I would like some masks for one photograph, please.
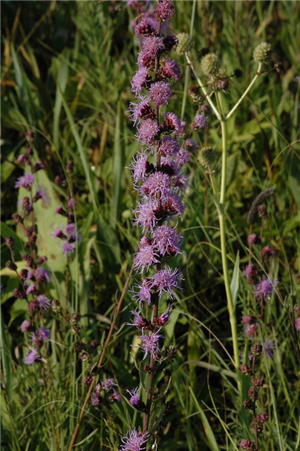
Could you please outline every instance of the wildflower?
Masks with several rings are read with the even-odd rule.
[[[177,255],[180,251],[180,242],[182,238],[176,233],[174,229],[168,226],[161,226],[156,228],[153,235],[154,239],[153,243],[153,247],[163,256],[167,254]]]
[[[151,119],[146,119],[141,125],[138,131],[137,139],[142,143],[140,144],[152,144],[154,140],[158,139],[158,135],[160,130],[158,125],[157,122]]]
[[[182,278],[182,273],[179,273],[177,267],[172,273],[172,268],[166,266],[164,270],[159,270],[151,277],[150,281],[150,287],[158,291],[158,292],[161,297],[162,292],[166,292],[169,297],[174,298],[174,289],[177,288],[181,289],[178,285],[178,280]]]
[[[255,295],[256,299],[259,299],[262,295],[265,301],[273,292],[274,288],[274,286],[279,283],[277,282],[279,281],[273,281],[268,278],[264,275],[262,277],[262,281],[255,285],[255,291],[253,292]]]
[[[248,315],[244,315],[242,318],[242,323],[245,324],[254,324],[257,320],[255,316]]]
[[[265,342],[263,344],[265,351],[267,357],[273,358],[273,351],[275,348],[275,344],[273,340],[265,340]]]
[[[159,144],[158,149],[158,153],[164,156],[172,157],[172,156],[176,155],[179,151],[179,145],[177,139],[172,137],[167,136],[162,139]]]
[[[253,244],[257,244],[260,243],[260,238],[254,233],[252,234],[247,237],[247,241],[249,245]]]
[[[118,386],[117,385],[114,379],[112,378],[108,378],[104,380],[101,384],[103,390],[109,390],[113,388],[114,386]]]
[[[257,333],[257,325],[255,324],[249,324],[249,325],[245,327],[245,335],[246,335],[250,337],[254,337]]]
[[[239,447],[241,448],[248,451],[255,451],[256,448],[254,443],[249,440],[244,439],[240,442]]]
[[[127,323],[127,325],[133,325],[137,327],[137,328],[141,330],[144,329],[149,329],[151,326],[151,322],[149,321],[145,318],[140,315],[141,312],[136,309],[136,311],[131,311],[131,312],[135,317],[133,321],[133,323]]]
[[[126,437],[121,438],[121,440],[123,444],[119,450],[120,451],[141,451],[146,449],[146,444],[148,440],[149,436],[149,434],[147,433],[137,432],[135,428],[131,431],[128,431]]]
[[[180,198],[176,193],[172,193],[162,202],[161,206],[162,210],[166,212],[168,215],[172,215],[177,214],[181,216],[182,216],[184,209],[184,207]]]
[[[147,228],[148,228],[152,231],[155,226],[157,219],[155,213],[155,209],[157,206],[157,201],[153,200],[150,199],[149,201],[144,204],[142,204],[138,203],[137,209],[133,210],[133,211],[136,215],[136,219],[134,223],[136,225],[141,225],[144,233]]]
[[[168,83],[161,81],[157,81],[159,82],[153,83],[150,87],[150,97],[156,107],[158,107],[162,105],[167,105],[169,100],[172,95],[172,92],[170,87]]]
[[[160,327],[164,326],[170,319],[169,312],[172,308],[172,306],[173,305],[169,304],[167,310],[161,315],[157,318],[156,323],[157,326]]]
[[[69,199],[67,204],[68,208],[69,209],[73,209],[76,205],[76,200],[74,198],[70,198],[72,199]]]
[[[100,399],[98,395],[94,392],[91,399],[91,404],[94,406],[98,406],[100,402]]]
[[[158,342],[161,337],[163,337],[163,335],[159,334],[160,329],[156,332],[154,332],[150,335],[144,334],[143,330],[143,335],[139,337],[138,338],[142,340],[141,347],[145,354],[143,358],[143,360],[147,357],[148,353],[150,354],[153,359],[155,359],[159,351],[160,353],[159,345],[158,347]]]
[[[31,365],[37,361],[41,359],[41,357],[42,356],[38,355],[38,351],[36,349],[32,349],[25,355],[24,359],[24,363],[27,365]]]
[[[149,118],[154,118],[155,114],[150,104],[150,98],[146,96],[142,98],[141,97],[141,102],[137,104],[133,103],[130,103],[129,110],[131,113],[130,119],[134,122],[134,126],[138,121],[139,123],[142,118],[146,119]]]
[[[179,80],[180,76],[180,69],[177,63],[173,60],[166,58],[162,61],[159,71],[159,76],[164,79],[165,78],[172,78],[175,82]]]
[[[161,262],[157,259],[158,255],[151,244],[147,244],[140,246],[135,258],[134,268],[140,268],[140,272],[143,272],[145,268],[150,266],[154,264],[155,263],[159,263]]]
[[[192,128],[196,131],[197,131],[206,126],[208,122],[207,121],[206,117],[202,115],[198,114],[194,117],[194,120],[191,125],[191,129]]]
[[[54,237],[57,238],[64,240],[67,240],[67,236],[63,233],[62,228],[63,227],[59,227],[57,230],[50,234]]]
[[[146,406],[145,405],[145,404],[140,398],[138,394],[138,391],[141,389],[138,387],[134,388],[136,389],[130,390],[126,390],[130,395],[130,404],[138,410],[141,411],[145,411]]]
[[[143,87],[145,87],[147,82],[149,78],[148,75],[148,69],[145,67],[141,67],[136,73],[133,77],[131,83],[131,89],[134,94],[135,92],[135,95],[139,94]]]
[[[296,318],[295,322],[295,326],[297,333],[300,329],[300,317],[298,317],[299,318]]]
[[[156,7],[155,14],[156,18],[162,22],[166,22],[171,18],[169,17],[174,16],[174,7],[173,3],[169,0],[163,0],[158,2]]]
[[[146,37],[150,36],[152,35],[153,37],[156,33],[155,29],[153,28],[149,19],[144,17],[135,27],[135,36],[137,37],[142,34],[143,35]]]
[[[32,173],[25,173],[24,175],[18,178],[15,184],[15,188],[19,188],[22,187],[28,190],[30,190],[34,182],[34,177]]]
[[[136,183],[140,180],[144,180],[149,168],[148,160],[148,156],[144,153],[138,153],[136,158],[134,158],[129,168],[132,172],[132,176],[134,181],[134,183]]]
[[[32,294],[34,295],[38,293],[37,292],[36,288],[34,284],[31,285],[27,288],[26,293],[27,295]]]
[[[160,51],[164,50],[164,44],[162,38],[154,36],[152,36],[144,38],[141,51],[138,57],[138,66],[141,67],[145,67],[150,68],[154,66],[155,59],[158,55]]]
[[[169,176],[160,172],[156,172],[150,176],[144,183],[141,188],[141,193],[145,195],[150,197],[155,198],[159,195],[162,202],[168,197],[170,193],[169,189],[171,184],[171,180]]]
[[[164,113],[164,121],[161,125],[160,127],[162,131],[166,133],[170,133],[174,132],[176,134],[180,132],[181,124],[180,120],[179,119],[176,114],[171,112],[166,112],[168,113]]]
[[[76,248],[76,244],[75,243],[71,243],[67,241],[65,241],[61,248],[63,251],[65,257],[66,257],[70,254],[74,252]]]
[[[29,303],[27,307],[28,311],[30,315],[33,315],[38,311],[39,305],[38,301],[35,299],[30,302]]]
[[[44,310],[48,310],[48,309],[50,305],[50,300],[46,297],[42,295],[40,295],[37,297],[37,301],[40,308]]]
[[[24,320],[21,325],[20,328],[21,332],[24,333],[30,330],[31,330],[32,326],[31,322],[27,320]]]
[[[189,153],[185,150],[181,148],[177,154],[176,155],[174,161],[180,166],[181,166],[188,163],[190,158],[190,157]]]
[[[110,400],[114,402],[122,402],[122,397],[119,391],[113,388],[113,392],[109,397]]]
[[[144,278],[141,285],[137,285],[137,287],[135,287],[139,290],[134,294],[133,298],[137,298],[136,299],[139,303],[141,309],[141,307],[142,302],[147,302],[149,306],[151,302],[151,285],[149,280],[145,279]]]
[[[50,274],[48,271],[41,267],[37,267],[34,273],[36,279],[39,283],[46,282],[51,282],[50,275]]]
[[[269,246],[265,246],[262,250],[262,256],[263,258],[267,258],[271,257],[275,255],[275,251],[271,248]]]
[[[246,277],[247,282],[253,285],[255,282],[255,280],[257,275],[257,271],[254,265],[252,264],[250,264],[245,267],[244,274]]]

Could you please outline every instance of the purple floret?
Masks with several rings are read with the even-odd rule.
[[[123,444],[120,448],[119,451],[141,451],[146,449],[146,445],[149,437],[148,433],[137,432],[135,428],[131,431],[128,431],[126,437],[121,438],[121,440]]]
[[[36,349],[32,349],[25,355],[24,359],[24,363],[27,365],[31,365],[37,361],[41,359],[41,357],[42,356],[38,355],[38,351]]]
[[[51,301],[46,297],[42,295],[40,295],[37,297],[37,301],[40,308],[44,310],[48,310]]]
[[[169,189],[171,184],[171,180],[168,175],[161,172],[156,172],[147,179],[141,187],[141,193],[148,197],[155,198],[160,194],[161,201],[164,201],[168,196],[169,198],[170,193]]]
[[[32,173],[25,173],[24,175],[18,178],[15,184],[15,188],[19,188],[22,187],[28,190],[30,190],[34,182],[34,177]]]
[[[143,359],[143,360],[148,356],[146,355],[150,354],[152,358],[156,359],[157,355],[160,351],[158,343],[159,339],[163,337],[163,335],[158,333],[160,329],[158,331],[154,333],[154,332],[149,335],[144,334],[143,330],[143,335],[139,337],[138,338],[142,340],[142,342],[140,346],[144,352],[145,353]]]
[[[255,295],[256,299],[259,299],[262,295],[265,301],[268,297],[270,297],[274,290],[275,285],[278,284],[278,281],[273,281],[268,278],[264,275],[262,277],[262,281],[255,285],[255,291],[253,292]]]
[[[162,295],[162,292],[166,292],[171,298],[174,298],[174,289],[177,288],[182,289],[178,286],[178,282],[182,277],[182,273],[178,272],[177,268],[173,271],[171,267],[167,267],[163,270],[159,270],[151,277],[150,281],[150,287],[158,291],[160,296]]]
[[[162,105],[167,105],[171,96],[172,96],[172,92],[170,87],[168,83],[162,81],[158,81],[158,82],[152,84],[150,88],[150,97],[154,104],[158,107]]]
[[[157,227],[154,233],[153,247],[157,252],[163,256],[167,254],[171,254],[176,255],[180,253],[180,243],[182,238],[177,234],[173,228],[164,225],[164,226]]]
[[[195,116],[194,119],[193,123],[191,125],[192,128],[197,131],[198,130],[206,126],[207,124],[207,120],[205,116],[199,114]]]
[[[140,269],[141,274],[147,266],[148,268],[152,265],[156,263],[160,263],[160,260],[158,260],[158,256],[153,247],[151,244],[147,244],[139,246],[139,251],[138,251],[135,256],[134,268],[136,269]]]
[[[138,133],[137,137],[141,144],[152,144],[158,137],[158,136],[160,129],[156,121],[155,121],[151,119],[146,119],[141,125],[139,129],[138,128]]]

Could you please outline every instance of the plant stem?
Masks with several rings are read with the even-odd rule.
[[[254,84],[258,77],[261,73],[262,63],[259,63],[257,71],[253,79],[246,90],[245,91],[236,104],[227,115],[226,114],[225,120],[228,120],[233,114],[246,96]]]

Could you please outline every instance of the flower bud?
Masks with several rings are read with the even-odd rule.
[[[214,164],[216,160],[216,152],[210,147],[205,147],[201,149],[200,148],[197,158],[200,164],[204,167],[213,167]]]
[[[263,42],[256,47],[253,53],[253,59],[258,63],[266,63],[270,58],[271,52],[272,54],[271,45],[265,42]]]
[[[192,47],[192,42],[188,34],[186,33],[180,33],[177,35],[178,41],[176,52],[181,55],[182,55],[185,53],[190,51]]]
[[[25,298],[24,297],[24,293],[21,290],[17,289],[14,289],[12,293],[14,297],[21,299]]]
[[[59,302],[57,300],[53,299],[51,302],[51,307],[52,311],[56,314],[59,314],[62,310],[61,306]]]
[[[23,218],[18,214],[14,214],[12,217],[16,223],[23,223]]]
[[[254,357],[258,357],[262,353],[262,349],[263,349],[261,344],[259,343],[255,343],[251,348],[251,353],[252,353]]]
[[[219,59],[216,54],[210,53],[209,53],[202,58],[201,63],[201,68],[204,74],[207,76],[217,75],[219,71],[220,67],[220,63]]]
[[[241,365],[240,368],[241,373],[248,376],[253,374],[253,371],[251,367],[247,365]]]
[[[12,271],[16,271],[17,269],[17,265],[13,262],[10,260],[6,262],[5,266]]]
[[[70,321],[71,325],[75,325],[80,321],[81,317],[80,313],[73,313],[70,318]]]
[[[13,237],[9,236],[7,236],[5,240],[5,242],[7,246],[8,247],[10,248],[14,246],[14,241]]]

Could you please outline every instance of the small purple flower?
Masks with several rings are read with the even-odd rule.
[[[51,331],[42,327],[38,330],[37,330],[36,334],[39,339],[44,341],[48,341],[50,337],[51,333]]]
[[[143,35],[146,37],[153,35],[151,36],[153,36],[157,33],[151,24],[150,20],[147,18],[143,18],[135,27],[135,36],[137,37],[142,34]]]
[[[28,190],[30,190],[34,182],[34,177],[32,173],[25,173],[23,176],[19,177],[15,184],[15,188],[19,188],[22,187]]]
[[[65,257],[67,257],[69,254],[74,253],[74,252],[76,248],[76,243],[72,242],[65,241],[61,248],[63,251]]]
[[[244,274],[246,278],[247,282],[253,285],[255,282],[256,277],[257,275],[257,271],[254,265],[253,264],[249,264],[245,266]]]
[[[138,57],[138,63],[139,67],[152,67],[154,64],[155,59],[158,55],[160,51],[164,49],[164,44],[162,38],[154,36],[152,36],[144,38],[141,51]]]
[[[50,305],[50,300],[46,297],[42,295],[40,295],[37,297],[37,301],[40,308],[44,310],[48,310]]]
[[[247,237],[247,241],[249,245],[254,244],[256,244],[260,242],[260,240],[258,236],[254,233],[252,234]]]
[[[169,136],[167,136],[162,139],[159,144],[158,149],[159,154],[166,156],[171,157],[175,155],[179,152],[179,145],[177,139]]]
[[[141,67],[136,73],[133,77],[131,83],[132,92],[136,95],[140,93],[142,89],[146,84],[148,79],[148,69],[145,67]]]
[[[160,329],[156,332],[151,333],[151,335],[144,334],[144,331],[142,331],[143,335],[139,337],[138,338],[142,340],[142,342],[140,346],[144,352],[145,354],[143,358],[144,361],[147,356],[149,352],[152,358],[156,359],[157,354],[160,352],[159,345],[158,346],[159,339],[163,337],[163,335],[159,334]]]
[[[164,270],[159,270],[151,277],[150,282],[150,288],[154,288],[158,291],[160,296],[162,295],[162,292],[166,292],[169,297],[174,298],[174,288],[182,289],[178,286],[178,282],[182,277],[182,273],[179,273],[177,267],[173,272],[172,268],[166,266]]]
[[[179,166],[181,166],[188,163],[190,158],[190,154],[184,149],[180,149],[178,153],[176,155],[174,159],[175,163]]]
[[[134,298],[139,302],[140,308],[141,309],[142,302],[147,302],[149,306],[151,302],[151,290],[150,281],[146,279],[144,279],[141,285],[137,285],[137,287],[135,287],[139,290],[136,292],[134,292],[133,298]]]
[[[241,448],[248,451],[255,451],[256,448],[254,443],[249,440],[245,439],[244,439],[240,442],[239,447]]]
[[[160,129],[156,121],[155,121],[151,119],[146,119],[141,125],[138,131],[137,139],[143,144],[152,144],[155,139],[157,139]]]
[[[295,323],[295,327],[297,332],[299,332],[300,328],[300,317],[298,317],[297,319],[296,317]]]
[[[160,77],[165,78],[172,78],[175,82],[179,80],[180,76],[180,69],[177,63],[173,60],[166,58],[163,60],[159,73]]]
[[[130,103],[129,110],[131,113],[130,119],[134,122],[134,126],[138,122],[140,123],[142,118],[146,119],[149,118],[154,118],[155,114],[150,104],[150,98],[148,97],[143,97],[142,99],[141,97],[141,102],[137,104],[133,103]]]
[[[126,324],[131,326],[133,325],[137,327],[138,329],[142,329],[147,326],[149,322],[139,314],[142,313],[137,309],[134,311],[129,312],[132,313],[134,315],[134,319],[132,323],[128,323]]]
[[[63,233],[62,228],[63,227],[60,227],[52,233],[51,234],[54,238],[58,238],[63,240],[67,240],[67,236]]]
[[[157,318],[156,323],[157,326],[160,327],[164,326],[170,319],[169,313],[173,306],[171,305],[173,304],[169,304],[167,310],[161,315]]]
[[[265,340],[265,342],[263,344],[265,351],[267,357],[273,358],[274,354],[273,351],[275,348],[275,344],[273,340]]]
[[[119,391],[113,388],[113,392],[109,397],[110,400],[114,402],[122,402],[122,397]]]
[[[150,87],[150,97],[151,99],[154,103],[156,107],[158,107],[162,105],[167,105],[172,95],[172,92],[170,87],[168,83],[161,81],[157,81],[159,82],[153,83]]]
[[[171,181],[170,176],[161,172],[156,172],[150,176],[144,183],[141,187],[141,193],[149,197],[153,198],[157,198],[157,195],[160,195],[161,201],[164,201],[170,194],[169,187],[170,189]]]
[[[170,133],[174,132],[175,134],[179,134],[181,130],[181,122],[175,113],[169,112],[165,113],[164,114],[164,121],[161,125],[162,132],[163,131]]]
[[[75,208],[76,204],[76,200],[74,198],[70,198],[72,199],[69,199],[68,204],[67,202],[68,209],[72,209]]]
[[[259,299],[262,295],[264,299],[266,302],[266,299],[270,297],[274,290],[274,286],[279,282],[274,280],[273,281],[268,278],[264,275],[262,277],[262,281],[255,285],[255,291],[252,293],[255,294],[256,299]]]
[[[191,152],[196,150],[197,148],[198,150],[198,144],[192,139],[186,139],[183,144],[183,146],[187,151]]]
[[[180,216],[182,216],[184,209],[184,207],[180,198],[176,193],[171,193],[162,203],[161,208],[162,206],[162,210],[166,211],[170,216],[177,214]]]
[[[37,361],[41,359],[41,357],[42,356],[38,355],[38,351],[35,349],[31,349],[33,350],[28,351],[24,358],[24,363],[27,365],[31,365]]]
[[[102,389],[107,391],[111,389],[113,389],[113,387],[117,386],[117,385],[114,379],[112,378],[106,378],[101,384]]]
[[[148,155],[147,155],[143,153],[138,153],[136,158],[134,158],[131,164],[128,168],[132,170],[132,176],[135,184],[140,180],[144,180],[148,169]]]
[[[176,255],[181,253],[180,248],[180,244],[182,237],[177,234],[173,228],[164,225],[156,228],[153,235],[154,239],[153,244],[154,249],[158,251],[162,256],[169,254]]]
[[[157,218],[155,214],[155,210],[157,207],[157,201],[155,200],[150,200],[144,204],[138,203],[137,207],[138,208],[132,211],[136,214],[136,219],[134,222],[135,225],[141,225],[144,233],[146,229],[148,229],[152,231],[156,224],[157,220]]]
[[[94,406],[98,406],[100,402],[100,399],[98,395],[96,395],[98,394],[94,392],[91,399],[91,404]]]
[[[41,199],[44,204],[48,205],[50,202],[50,198],[46,189],[43,185],[39,185],[37,188],[36,196],[37,196]]]
[[[135,408],[140,411],[144,411],[146,406],[145,405],[145,404],[140,398],[138,394],[138,393],[140,389],[139,387],[134,388],[136,389],[130,390],[126,390],[130,395],[130,404]]]
[[[121,438],[121,440],[123,444],[120,448],[119,451],[141,451],[146,449],[146,445],[149,437],[148,433],[137,432],[135,428],[131,431],[128,431],[126,437]]]
[[[202,115],[199,114],[195,116],[194,119],[193,123],[191,124],[191,128],[192,128],[196,131],[197,131],[206,126],[208,122],[207,121],[206,117]]]
[[[30,284],[26,291],[26,293],[27,295],[34,294],[34,295],[38,293],[37,292],[36,288],[34,284]]]
[[[34,273],[34,275],[36,279],[39,283],[46,282],[50,283],[51,281],[50,277],[50,273],[48,271],[41,267],[37,267]]]
[[[251,337],[252,337],[256,336],[257,332],[257,328],[258,329],[256,324],[250,324],[245,327],[245,335]]]
[[[76,240],[77,238],[77,228],[75,224],[74,223],[70,223],[65,226],[65,231],[68,236],[69,234],[69,236],[72,240]]]
[[[21,332],[24,333],[32,329],[32,325],[30,321],[26,320],[24,320],[21,325],[20,328]]]
[[[139,268],[141,273],[145,270],[146,267],[150,267],[152,265],[156,263],[160,263],[160,260],[158,260],[158,256],[153,247],[151,244],[147,244],[143,245],[140,245],[135,257],[134,267],[135,269]]]
[[[269,246],[265,246],[262,250],[262,257],[265,258],[269,258],[274,256],[275,255],[275,251],[271,248]]]
[[[174,16],[174,7],[173,3],[169,0],[163,0],[158,2],[156,6],[155,15],[157,19],[164,23],[168,21],[171,16]]]

